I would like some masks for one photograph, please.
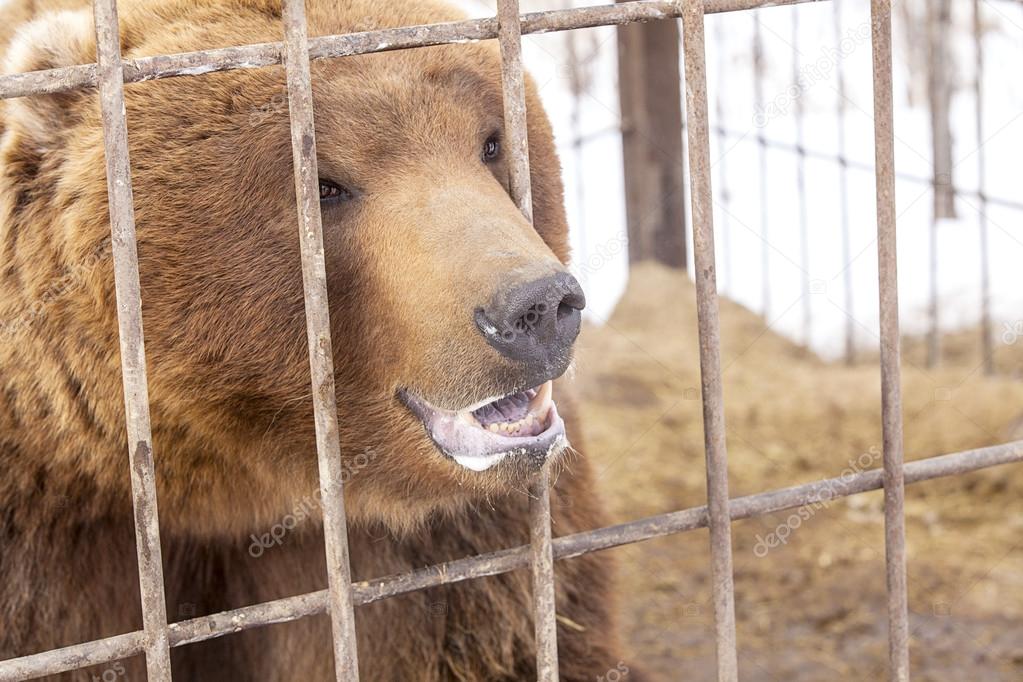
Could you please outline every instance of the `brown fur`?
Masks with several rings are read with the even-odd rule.
[[[478,159],[481,142],[501,125],[500,71],[496,45],[479,43],[317,62],[313,65],[320,174],[359,189],[356,200],[324,209],[324,226],[354,576],[363,580],[527,542],[525,488],[535,471],[511,466],[474,474],[443,458],[395,396],[398,388],[411,388],[450,409],[509,390],[521,370],[500,359],[471,325],[471,311],[502,287],[554,272],[568,259],[567,235],[553,135],[531,84],[529,126],[536,229],[529,227],[507,196],[507,160],[489,168]],[[313,497],[317,482],[284,72],[278,67],[130,85],[127,96],[160,516],[170,618],[181,619],[324,587],[322,531]],[[101,132],[95,92],[77,92],[5,102],[0,165],[0,533],[0,659],[140,628]],[[520,571],[384,601],[357,610],[361,671],[365,680],[525,680],[534,675],[529,573]],[[127,58],[281,39],[280,3],[255,0],[127,0],[121,3],[122,48]],[[332,675],[328,621],[320,616],[173,650],[175,674],[186,680],[322,680]],[[559,647],[563,680],[593,680],[619,663],[607,564],[594,555],[558,564]],[[39,14],[12,46],[7,69],[21,71],[94,61],[91,13],[78,9],[74,14]],[[449,20],[458,17],[434,2],[308,1],[310,35]],[[586,459],[578,457],[561,461],[553,500],[556,535],[603,525]],[[257,558],[250,555],[251,541],[300,507],[307,519]],[[127,680],[145,677],[141,662],[125,662]],[[554,390],[575,439],[570,401]],[[111,665],[76,675],[87,680]]]

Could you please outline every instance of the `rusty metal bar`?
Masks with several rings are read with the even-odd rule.
[[[550,506],[550,466],[543,468],[539,482],[531,488],[529,509],[531,542],[530,565],[533,581],[533,604],[536,645],[537,682],[557,682],[559,678],[554,563],[552,544]]]
[[[518,207],[531,223],[533,218],[529,155],[524,70],[521,51],[521,30],[518,0],[498,0],[497,7],[498,36],[501,54],[504,115],[504,140],[509,160],[509,175],[510,195]],[[559,678],[554,567],[552,548],[550,507],[550,466],[544,466],[536,483],[530,486],[529,516],[531,544],[531,563],[537,678],[538,682],[556,682]]]
[[[316,151],[312,92],[304,0],[285,0],[283,15],[285,35],[285,58],[297,208],[298,212],[304,294],[316,438],[328,577],[329,611],[331,617],[336,678],[340,682],[358,680],[358,665],[347,531],[342,485],[342,468],[322,228],[319,200],[319,181]]]
[[[328,589],[313,592],[254,605],[170,624],[170,641],[172,647],[187,645],[266,625],[290,622],[308,616],[321,614],[328,611],[330,598]]]
[[[528,220],[532,223],[532,196],[530,178],[525,92],[525,79],[521,53],[521,36],[518,7],[518,0],[498,0],[498,27],[502,66],[502,81],[505,125],[504,146],[509,156],[510,196]]]
[[[0,680],[7,682],[26,680],[97,665],[131,657],[145,651],[146,636],[144,630],[129,633],[53,650],[32,655],[0,662]]]
[[[384,29],[339,35],[316,37],[309,40],[309,59],[330,58],[444,44],[468,42],[498,38],[497,18],[489,18]],[[124,82],[132,83],[171,77],[193,76],[229,70],[261,68],[283,63],[284,44],[279,42],[220,48],[170,55],[159,55],[123,61]],[[679,17],[677,2],[658,0],[638,0],[621,4],[527,13],[521,17],[521,34],[542,33]],[[49,94],[98,86],[97,64],[83,64],[60,68],[0,76],[0,100],[37,94]],[[792,5],[823,0],[705,0],[705,13],[733,12],[759,7]]]
[[[531,547],[521,546],[456,560],[406,573],[352,584],[353,602],[358,606],[432,587],[501,574],[528,567],[531,559]],[[172,647],[191,644],[266,625],[292,621],[327,611],[328,592],[314,592],[170,624],[170,643]],[[707,527],[708,513],[706,505],[645,518],[617,525],[555,538],[552,543],[553,557],[559,560]],[[832,501],[884,487],[884,473],[882,468],[731,499],[729,507],[731,521],[753,518],[806,505]],[[139,631],[0,662],[0,682],[4,682],[57,673],[126,658],[144,651],[143,632]],[[1023,440],[913,461],[905,465],[905,480],[907,484],[966,474],[990,467],[1023,462]]]
[[[708,508],[712,558],[713,597],[715,618],[718,679],[723,682],[734,682],[738,679],[727,462],[716,277],[713,225],[713,199],[711,181],[710,139],[704,35],[705,28],[704,7],[700,0],[682,0],[683,42],[685,62],[686,108],[691,188],[691,209],[693,228],[694,262],[697,302],[707,479]]]
[[[909,678],[908,627],[904,499],[903,435],[900,368],[900,340],[898,298],[893,96],[892,90],[891,0],[871,0],[874,119],[875,130],[876,204],[877,210],[882,408],[884,471],[886,573],[888,596],[889,642],[889,678],[899,682],[907,682]]]
[[[116,0],[95,0],[94,11],[98,63],[97,70],[105,158],[123,388],[141,602],[144,630],[144,644],[148,679],[153,682],[169,681],[171,677],[167,618],[151,429],[135,222]]]

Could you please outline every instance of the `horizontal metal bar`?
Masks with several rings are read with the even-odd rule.
[[[493,39],[499,34],[496,17],[376,30],[348,34],[309,38],[309,57],[313,60],[437,45]],[[282,64],[284,43],[272,42],[123,60],[124,80],[129,83],[231,70],[259,68]],[[523,35],[673,18],[681,16],[676,2],[657,0],[639,0],[620,4],[526,13],[521,18]],[[64,92],[97,86],[97,65],[93,63],[1,76],[0,81],[0,99]],[[762,7],[801,4],[823,0],[704,0],[705,13],[731,12]]]
[[[6,681],[25,680],[106,663],[131,657],[143,652],[146,639],[144,631],[137,631],[111,637],[0,662],[0,680]]]
[[[406,573],[352,584],[352,601],[357,606],[432,587],[501,574],[527,567],[530,560],[530,546],[518,547],[456,560]],[[175,647],[211,639],[259,626],[286,622],[325,612],[327,608],[327,590],[309,593],[171,624],[169,628],[170,644]],[[555,560],[560,560],[643,541],[708,527],[707,506],[700,506],[590,531],[555,538],[552,543]],[[883,469],[867,471],[732,499],[729,508],[732,521],[752,518],[805,505],[820,503],[883,488]],[[143,650],[143,633],[139,631],[0,662],[0,682],[57,673],[112,661],[138,654]],[[1005,464],[1023,462],[1023,440],[913,461],[905,465],[905,484],[959,475]]]
[[[293,621],[308,616],[325,613],[328,607],[329,593],[327,589],[281,599],[170,624],[169,630],[170,642],[172,647],[196,643],[260,626]]]

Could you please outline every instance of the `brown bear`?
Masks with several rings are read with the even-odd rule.
[[[527,543],[527,488],[543,466],[554,467],[553,528],[556,535],[602,526],[604,520],[587,461],[566,444],[579,438],[570,399],[558,379],[569,365],[584,296],[565,267],[569,254],[558,159],[536,88],[527,86],[534,225],[525,220],[509,197],[498,48],[492,41],[313,62],[315,119],[352,569],[355,580],[405,572],[439,562]],[[284,71],[281,66],[127,85],[126,92],[167,603],[172,621],[324,588],[325,571]],[[0,660],[141,628],[100,116],[95,90],[5,101],[0,126]],[[522,570],[381,601],[356,610],[362,680],[527,680],[535,677],[530,574]],[[122,0],[120,36],[125,58],[281,40],[280,0]],[[328,680],[333,674],[329,619],[318,616],[173,649],[176,680]],[[561,679],[592,680],[627,666],[616,637],[607,559],[592,554],[556,565]],[[69,1],[6,6],[9,17],[24,16],[7,46],[6,72],[20,72],[95,61],[94,22],[85,2]],[[308,0],[310,36],[459,19],[451,8],[425,0]],[[70,679],[145,679],[138,657],[66,675]]]

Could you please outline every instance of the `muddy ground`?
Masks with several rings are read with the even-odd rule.
[[[882,492],[871,492],[807,511],[794,523],[789,512],[735,523],[733,533],[740,676],[747,681],[883,680],[887,655]],[[705,485],[694,289],[686,277],[650,265],[633,270],[628,292],[611,319],[581,336],[576,380],[583,398],[585,450],[595,463],[601,492],[615,523],[705,503]],[[1022,680],[1023,664],[1023,465],[1009,465],[957,478],[910,485],[906,499],[913,679],[917,680]],[[731,494],[738,496],[880,466],[879,369],[866,358],[855,367],[827,363],[771,332],[759,317],[728,301],[722,302],[722,340]],[[630,661],[657,680],[713,680],[714,648],[707,531],[702,530],[613,550],[620,564],[623,615]],[[938,370],[923,369],[921,343],[908,341],[903,373],[906,459],[910,460],[1023,438],[1023,381],[1019,380],[1023,343],[998,346],[999,378],[985,377],[973,347],[974,334],[948,338],[946,366]],[[764,551],[770,534],[787,535],[784,542]]]

